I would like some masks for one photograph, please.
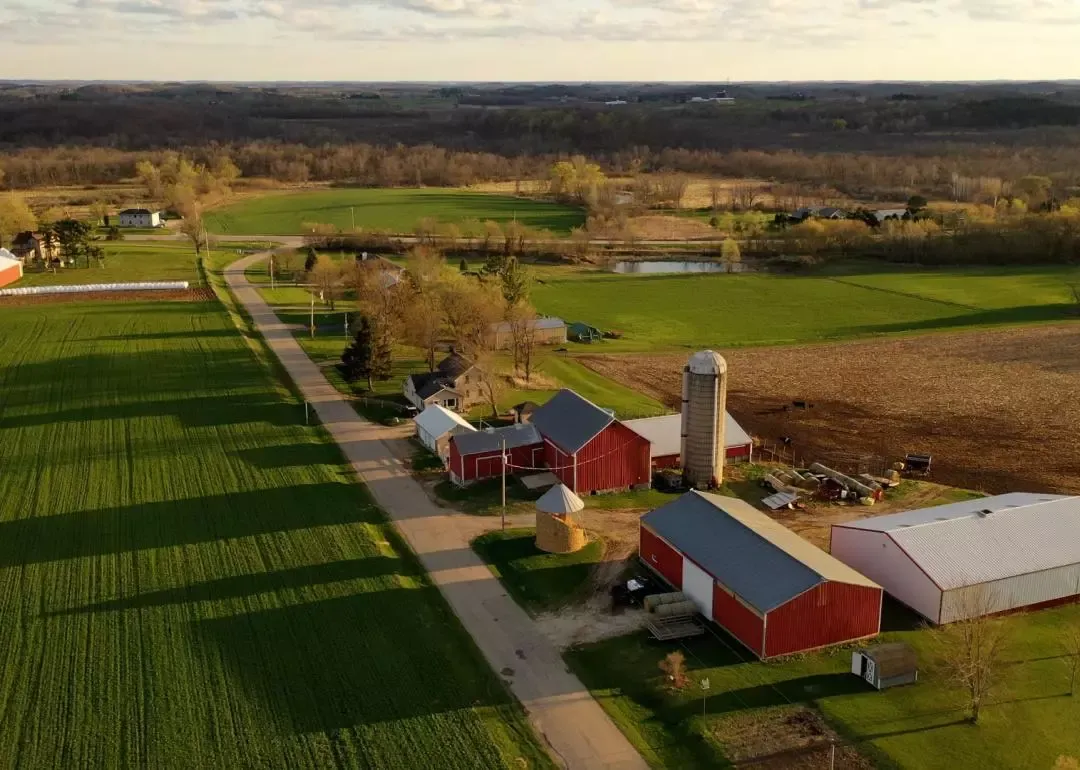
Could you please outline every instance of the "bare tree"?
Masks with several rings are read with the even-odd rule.
[[[506,387],[506,379],[498,367],[498,360],[493,351],[486,349],[474,351],[470,358],[478,377],[480,386],[491,412],[491,417],[496,420],[499,416],[498,402]]]
[[[1069,660],[1070,670],[1070,681],[1069,692],[1070,696],[1074,696],[1077,677],[1078,672],[1080,672],[1080,622],[1073,621],[1067,628],[1063,636],[1063,640]]]
[[[318,290],[322,301],[328,306],[330,310],[334,310],[337,293],[342,283],[342,270],[340,265],[326,255],[319,255],[310,277]]]
[[[537,314],[533,307],[526,302],[521,302],[507,307],[506,320],[510,328],[512,356],[515,372],[522,372],[526,383],[530,383],[535,351],[537,343]]]
[[[720,211],[721,203],[724,198],[724,188],[722,183],[717,180],[711,180],[708,187],[710,199],[710,205],[713,212]]]
[[[993,615],[997,610],[994,591],[985,587],[967,590],[954,608],[962,619],[935,629],[934,634],[941,667],[946,678],[965,694],[971,722],[978,722],[983,705],[1000,680],[1003,663],[1004,648],[1007,640],[1007,627],[1002,619]]]

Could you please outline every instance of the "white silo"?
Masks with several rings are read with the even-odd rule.
[[[681,457],[686,482],[695,489],[710,489],[722,484],[725,456],[725,427],[727,384],[727,364],[723,357],[712,351],[702,351],[693,355],[684,369],[682,399]]]

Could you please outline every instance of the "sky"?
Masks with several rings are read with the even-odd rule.
[[[0,0],[0,79],[157,80],[542,81],[1017,80],[1080,78],[1080,0],[641,0]]]

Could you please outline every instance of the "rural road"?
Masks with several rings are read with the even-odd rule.
[[[385,442],[393,438],[393,431],[363,419],[330,384],[244,275],[245,268],[269,256],[264,253],[242,258],[225,269],[225,279],[291,377],[362,480],[412,548],[494,670],[503,678],[527,711],[532,724],[557,758],[569,769],[638,770],[648,766],[575,675],[569,672],[555,645],[542,634],[530,616],[516,604],[469,545],[477,530],[471,517],[450,513],[436,505]]]

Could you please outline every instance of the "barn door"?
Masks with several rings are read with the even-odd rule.
[[[687,558],[683,558],[683,573],[682,590],[689,598],[695,602],[700,613],[711,621],[713,617],[713,593],[714,581],[711,576]]]

